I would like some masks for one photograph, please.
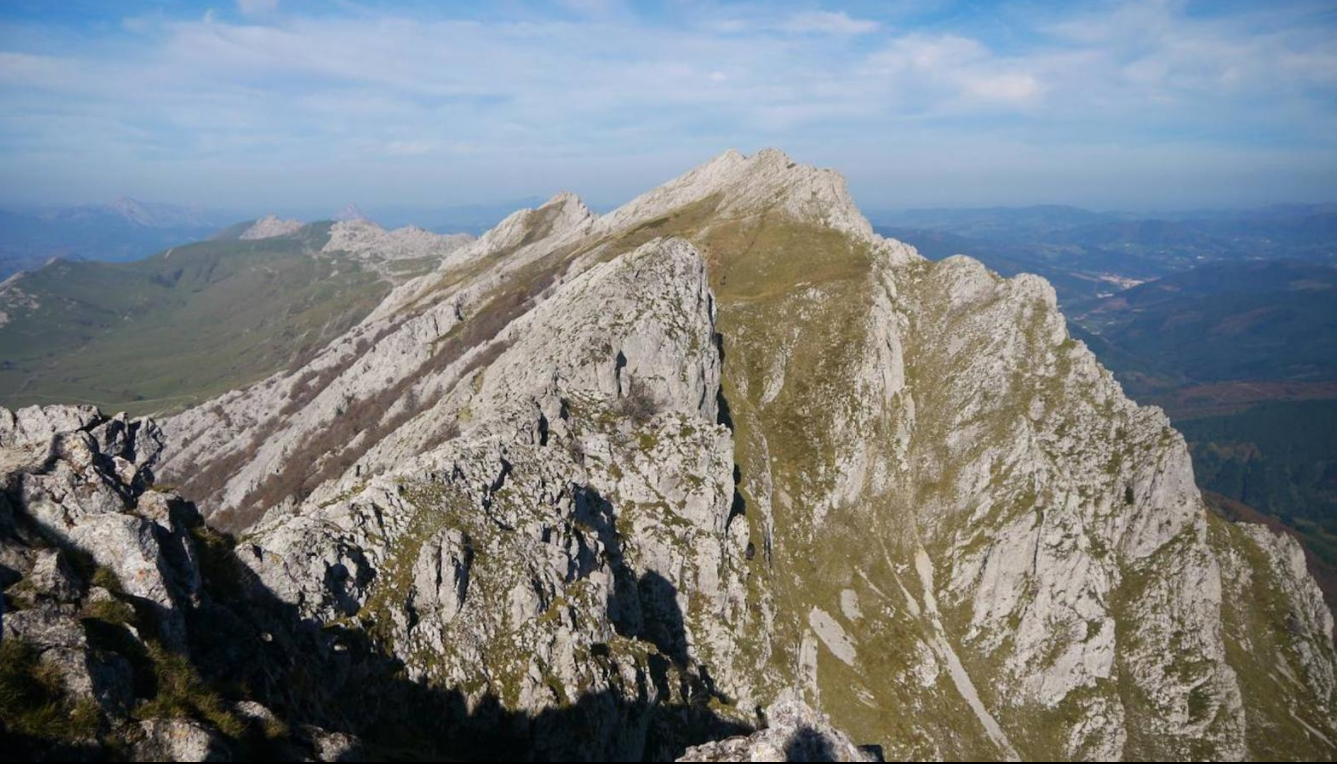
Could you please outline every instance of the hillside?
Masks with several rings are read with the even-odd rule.
[[[0,403],[9,406],[55,403],[90,403],[112,411],[138,413],[176,409],[265,376],[305,359],[369,314],[396,282],[430,269],[463,240],[429,235],[443,242],[436,252],[416,252],[416,258],[372,257],[355,241],[336,241],[340,249],[330,249],[331,223],[309,225],[287,235],[248,239],[218,239],[173,247],[150,258],[128,263],[58,261],[6,281],[0,291]]]

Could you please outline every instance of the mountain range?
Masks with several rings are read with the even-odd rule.
[[[126,197],[104,205],[85,205],[62,208],[42,208],[20,211],[0,210],[0,279],[20,270],[33,269],[54,257],[114,261],[136,260],[165,247],[207,237],[228,221],[206,210],[143,202]]]
[[[247,227],[254,221],[242,213],[141,201],[124,196],[110,203],[60,207],[18,206],[0,209],[0,280],[22,270],[34,271],[52,259],[116,262],[137,261],[171,247],[206,239],[236,226]],[[440,234],[481,234],[523,203],[537,204],[542,199],[528,199],[515,202],[481,204],[421,206],[403,205],[375,206],[370,215],[354,204],[347,204],[338,210],[318,208],[296,210],[300,216],[317,220],[377,222],[391,229],[419,223]]]
[[[225,381],[199,380],[202,401],[156,422],[69,405],[0,410],[0,571],[5,579],[3,688],[26,709],[54,708],[74,721],[64,726],[0,704],[0,717],[23,755],[126,749],[136,757],[735,759],[821,756],[844,759],[1331,759],[1337,755],[1337,665],[1331,613],[1292,535],[1210,511],[1195,482],[1189,446],[1160,409],[1136,405],[1063,317],[1055,287],[1033,274],[1006,278],[961,254],[935,260],[872,229],[837,173],[804,165],[771,148],[748,157],[731,150],[602,216],[567,192],[511,215],[476,240],[444,242],[425,231],[388,232],[361,221],[305,226],[269,238],[217,240],[172,250],[136,270],[86,276],[88,286],[121,294],[163,288],[135,306],[106,305],[98,337],[116,335],[185,282],[194,290],[274,271],[287,259],[329,268],[302,276],[318,285],[358,269],[375,280],[365,304],[311,334],[266,321],[244,327],[257,341],[302,337],[301,350]],[[44,322],[24,317],[64,304],[25,275],[2,293],[15,346],[35,347]],[[144,348],[83,337],[131,371],[152,360]],[[274,304],[275,316],[347,302],[316,298]],[[219,298],[265,300],[253,286]],[[1160,306],[1156,288],[1126,304]],[[156,323],[200,333],[171,314]],[[30,392],[72,375],[58,370]]]

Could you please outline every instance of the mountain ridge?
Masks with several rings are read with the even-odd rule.
[[[755,710],[797,695],[858,741],[880,745],[889,758],[1330,758],[1337,735],[1332,619],[1293,539],[1211,517],[1194,482],[1186,444],[1158,409],[1136,406],[1084,345],[1070,338],[1052,286],[1034,275],[1003,279],[965,256],[930,263],[907,245],[875,235],[838,176],[767,149],[749,157],[730,151],[600,217],[569,193],[513,215],[424,274],[395,287],[371,313],[304,363],[165,420],[158,476],[197,501],[210,522],[239,534],[239,562],[279,600],[313,622],[362,632],[421,685],[461,691],[469,708],[490,704],[531,717],[570,707],[588,735],[538,724],[525,729],[534,750],[593,757],[680,754],[703,730],[689,723],[667,738],[638,706],[695,705],[736,726],[757,726]]]

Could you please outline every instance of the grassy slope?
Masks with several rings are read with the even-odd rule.
[[[135,414],[179,408],[263,377],[324,345],[366,315],[388,291],[389,285],[348,257],[312,256],[328,238],[328,225],[312,225],[297,235],[256,241],[209,241],[178,247],[133,264],[57,262],[23,278],[18,287],[38,302],[36,310],[10,311],[11,319],[0,331],[0,404],[11,407],[40,403],[89,402],[111,411],[126,410]]]
[[[895,511],[879,496],[869,503],[832,509],[819,536],[810,538],[815,498],[826,494],[837,478],[837,428],[861,419],[851,395],[854,373],[866,344],[874,275],[871,254],[866,247],[828,228],[791,222],[781,215],[764,213],[739,219],[721,219],[714,211],[714,199],[704,199],[623,234],[607,244],[610,252],[626,251],[655,236],[682,236],[693,242],[707,260],[724,354],[723,393],[734,431],[741,497],[751,525],[751,540],[758,552],[751,562],[753,578],[774,594],[775,617],[770,670],[786,684],[801,685],[794,663],[813,606],[838,614],[841,589],[854,588],[873,614],[883,609],[878,592],[896,593],[900,578],[882,550],[900,543],[903,529],[887,519]],[[858,740],[883,744],[898,755],[962,757],[997,755],[958,694],[898,680],[920,658],[912,649],[927,635],[921,620],[903,617],[863,620],[857,668],[843,664],[821,647],[818,662],[823,707]],[[768,551],[761,507],[768,480],[775,529]],[[891,437],[880,414],[864,424],[867,437],[885,443]],[[777,358],[785,382],[772,400],[766,394],[767,381],[777,374]],[[898,708],[915,708],[915,714],[886,713]],[[877,591],[863,583],[876,580]]]
[[[629,234],[636,242],[647,233],[687,236],[706,254],[719,307],[719,325],[725,353],[724,391],[734,426],[742,494],[753,528],[753,542],[763,551],[757,475],[769,476],[775,527],[771,562],[760,551],[753,562],[755,576],[767,579],[776,599],[774,668],[789,677],[809,610],[816,605],[837,616],[841,589],[857,590],[865,612],[903,607],[895,593],[900,585],[917,592],[919,582],[883,551],[904,560],[903,533],[888,518],[913,515],[911,504],[929,497],[863,496],[859,506],[836,507],[828,515],[820,539],[807,538],[802,529],[811,527],[812,497],[825,494],[834,479],[833,423],[844,415],[832,404],[849,398],[854,355],[865,346],[872,271],[868,252],[829,230],[787,223],[764,215],[742,220],[709,223],[703,211],[688,207]],[[857,625],[858,665],[850,668],[819,648],[819,673],[823,707],[859,740],[879,742],[900,753],[949,757],[997,756],[974,716],[942,674],[931,688],[895,681],[915,665],[914,647],[931,635],[924,622],[901,612],[890,618],[866,619]],[[1072,703],[1051,711],[1009,708],[991,685],[1000,668],[958,646],[979,690],[1027,756],[1057,755]],[[782,352],[785,384],[774,400],[765,400],[765,389]],[[887,442],[887,422],[872,418],[863,424],[869,443]],[[1230,612],[1233,623],[1267,620],[1268,615],[1243,606]],[[958,641],[963,626],[944,612],[950,641]],[[1268,694],[1258,683],[1247,682],[1246,699]],[[909,368],[912,381],[935,370]],[[1265,723],[1271,712],[1256,712],[1254,723]],[[886,713],[897,708],[915,709],[912,714]],[[1129,708],[1132,718],[1149,709]]]
[[[1233,523],[1209,515],[1209,542],[1216,548],[1241,557],[1251,572],[1237,576],[1229,566],[1223,572],[1224,593],[1222,607],[1227,658],[1236,673],[1244,699],[1247,745],[1256,760],[1319,761],[1330,755],[1331,745],[1322,746],[1309,731],[1322,724],[1323,709],[1315,704],[1293,703],[1298,691],[1303,696],[1304,671],[1298,655],[1306,647],[1293,631],[1290,600],[1286,599],[1262,550]],[[1308,650],[1327,650],[1332,646],[1310,646]]]

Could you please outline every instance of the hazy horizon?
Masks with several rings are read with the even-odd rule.
[[[571,190],[598,208],[612,207],[732,147],[748,153],[774,145],[800,161],[841,170],[864,210],[1064,204],[1096,210],[1181,211],[1337,201],[1337,17],[1333,4],[1139,1],[1062,4],[963,2],[726,3],[514,2],[483,8],[410,2],[325,4],[290,0],[243,0],[239,2],[5,3],[0,15],[0,204],[69,205],[121,198],[249,212],[329,208],[441,207],[503,203]]]
[[[476,213],[477,223],[490,226],[511,212],[540,206],[556,194],[481,201],[462,204],[363,204],[353,200],[331,206],[295,204],[227,208],[204,205],[179,205],[175,202],[124,194],[114,199],[45,203],[0,200],[0,211],[30,215],[40,215],[82,208],[110,207],[124,199],[148,205],[169,205],[211,214],[221,223],[232,224],[271,215],[310,223],[334,219],[347,207],[352,205],[374,222],[391,227],[410,225],[434,227],[453,222],[450,218],[466,212]],[[1272,208],[1337,206],[1337,201],[1281,202],[1237,206],[1088,207],[1057,202],[1040,202],[1013,204],[871,206],[860,204],[860,209],[874,225],[898,225],[887,220],[891,216],[938,212],[959,213],[998,211],[1021,211],[1045,208],[1065,208],[1130,220],[1155,219],[1159,216],[1173,219],[1216,216],[1233,213],[1256,213]],[[584,197],[572,189],[560,189],[573,192],[597,214],[607,214],[632,199],[601,203]]]

